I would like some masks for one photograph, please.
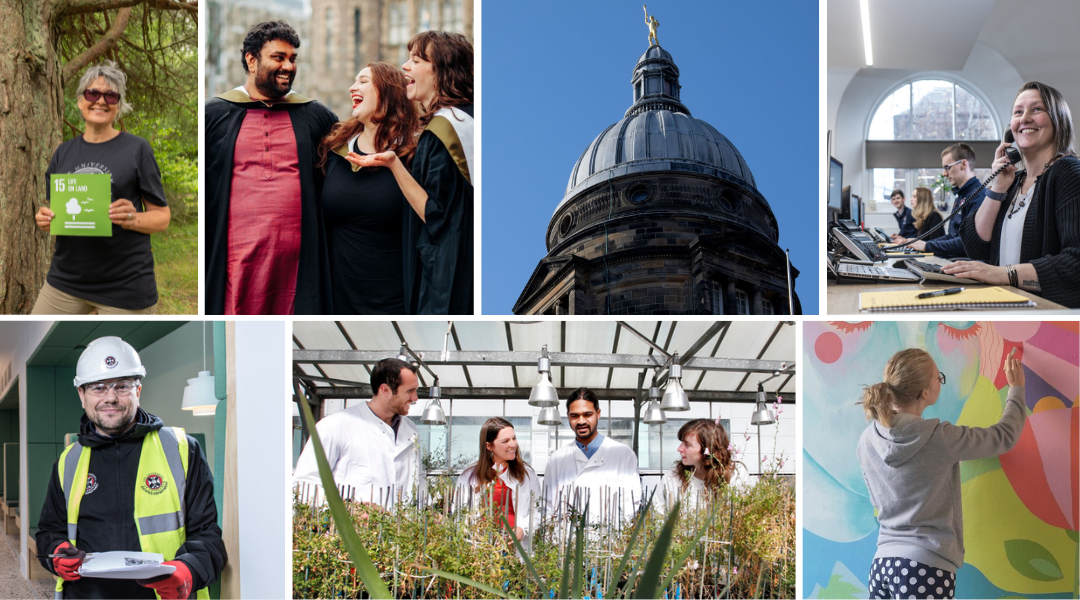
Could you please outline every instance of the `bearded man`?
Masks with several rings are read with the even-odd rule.
[[[317,146],[338,119],[327,107],[292,90],[300,39],[294,29],[283,21],[262,22],[247,32],[240,54],[248,77],[245,84],[209,100],[205,112],[206,182],[206,314],[323,314],[331,312],[328,284],[328,258],[318,197],[323,175],[315,167]]]
[[[78,360],[74,382],[84,411],[77,441],[67,447],[53,467],[35,538],[41,564],[57,576],[56,598],[82,598],[209,599],[208,586],[219,578],[227,558],[214,500],[213,477],[199,443],[181,428],[166,427],[161,419],[139,408],[146,370],[134,348],[119,337],[107,336],[90,342]],[[148,579],[116,579],[81,575],[80,569],[87,554],[114,551],[160,553],[165,561],[158,569],[164,573]]]

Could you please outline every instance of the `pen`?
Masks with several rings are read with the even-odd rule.
[[[923,299],[942,296],[957,294],[965,291],[965,288],[961,287],[951,288],[939,290],[932,292],[921,293],[916,297],[919,299]]]

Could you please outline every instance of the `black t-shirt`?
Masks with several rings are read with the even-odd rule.
[[[54,288],[83,299],[122,309],[135,310],[145,309],[157,303],[158,298],[151,247],[150,235],[123,228],[113,224],[111,237],[56,236],[55,249],[47,280]],[[139,212],[143,212],[143,200],[158,206],[167,206],[159,169],[149,143],[142,138],[123,132],[107,142],[89,143],[80,136],[63,143],[55,152],[46,171],[45,184],[49,198],[49,174],[111,174],[111,203],[119,199],[129,199]]]

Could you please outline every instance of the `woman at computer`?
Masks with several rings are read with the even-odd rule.
[[[943,218],[934,205],[933,198],[931,190],[925,187],[918,187],[911,197],[912,211],[916,233],[915,238],[921,237],[942,222]],[[939,228],[923,240],[929,240],[941,237],[944,233],[944,228]],[[902,244],[908,242],[910,238],[905,238],[898,235],[893,237],[894,243]]]
[[[975,261],[958,261],[942,268],[945,273],[998,285],[1011,285],[1041,295],[1047,299],[1072,308],[1080,308],[1080,160],[1077,156],[1071,113],[1062,95],[1056,89],[1038,82],[1024,83],[1016,97],[1006,139],[996,150],[993,171],[1004,169],[994,179],[979,210],[964,220],[961,232],[965,253]],[[1005,150],[1011,142],[1015,140],[1024,164],[1023,170],[1010,164]]]

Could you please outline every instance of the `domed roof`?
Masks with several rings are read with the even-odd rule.
[[[728,139],[708,123],[690,116],[690,112],[679,100],[679,71],[670,54],[658,45],[652,45],[636,62],[632,79],[635,103],[626,111],[624,118],[606,128],[589,145],[575,164],[571,173],[563,202],[567,201],[586,188],[611,178],[637,173],[661,171],[689,171],[717,176],[756,191],[754,178],[743,157]]]

